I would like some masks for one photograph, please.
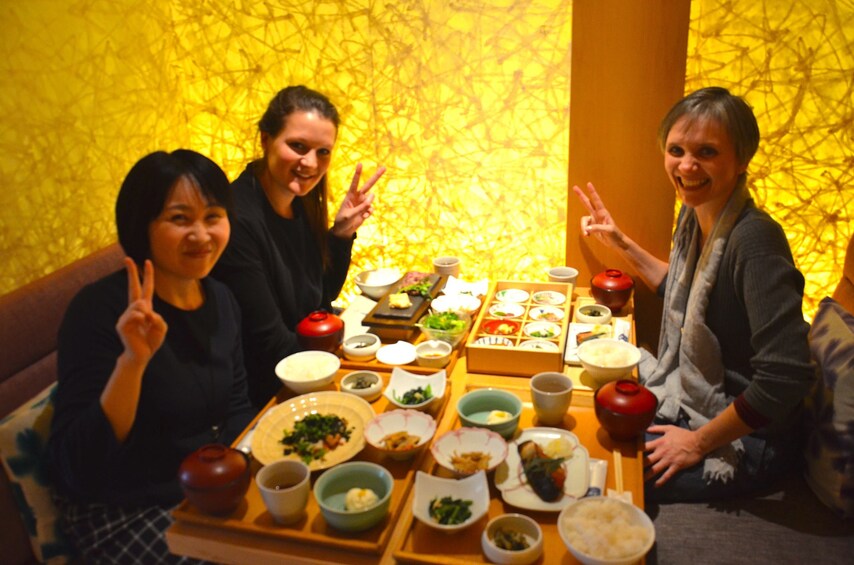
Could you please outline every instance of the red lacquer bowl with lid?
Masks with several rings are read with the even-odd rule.
[[[245,453],[221,444],[208,444],[189,454],[183,461],[179,469],[179,480],[184,494],[191,504],[206,513],[216,515],[226,515],[232,513],[242,502],[248,489],[251,476],[249,461]]]
[[[623,379],[612,381],[599,388],[594,395],[595,414],[600,423],[614,440],[623,441],[633,440],[649,426],[654,418],[658,405],[658,401],[654,394],[642,385],[632,379]]]
[[[344,323],[342,319],[334,314],[322,310],[318,310],[311,313],[299,322],[296,329],[300,346],[303,350],[317,350],[335,353],[343,340],[344,332]]]
[[[634,282],[632,278],[621,271],[617,269],[607,269],[591,278],[591,293],[596,302],[607,307],[616,313],[630,300],[634,287]]]

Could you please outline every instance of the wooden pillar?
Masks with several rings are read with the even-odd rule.
[[[627,266],[614,251],[580,233],[579,220],[587,212],[572,192],[572,185],[594,184],[620,228],[646,249],[664,260],[668,257],[674,217],[675,193],[663,169],[663,158],[656,141],[657,127],[668,109],[683,96],[690,10],[690,0],[575,0],[573,7],[569,172],[566,263],[579,269],[579,285],[588,285],[591,275],[611,267],[627,270]],[[638,342],[654,349],[657,345],[662,302],[635,276],[637,286],[635,297]]]

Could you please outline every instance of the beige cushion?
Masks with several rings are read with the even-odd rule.
[[[807,467],[806,480],[821,501],[843,516],[854,516],[854,317],[831,298],[826,298],[821,302],[810,332],[810,347],[821,373],[812,396],[807,403],[807,415],[810,428],[806,453]]]
[[[50,396],[56,386],[52,384],[0,422],[0,458],[7,474],[23,521],[28,531],[34,555],[40,561],[48,563],[67,563],[72,554],[60,528],[58,511],[52,500],[48,475],[46,447],[53,410]]]

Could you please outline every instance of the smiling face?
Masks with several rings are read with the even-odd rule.
[[[230,224],[225,208],[207,201],[194,182],[186,177],[181,177],[172,188],[161,212],[149,225],[149,233],[151,257],[155,270],[155,279],[158,284],[178,283],[197,280],[206,277],[224,250],[230,235]]]
[[[337,131],[333,122],[315,111],[298,111],[290,114],[285,120],[285,125],[277,135],[272,136],[262,131],[261,138],[264,151],[266,168],[262,175],[262,181],[265,185],[265,189],[280,192],[291,197],[307,195],[321,180],[329,168],[332,150],[337,136]]]
[[[724,126],[716,120],[708,117],[693,117],[683,116],[675,122],[666,137],[664,167],[684,204],[696,210],[699,215],[714,219],[723,208],[736,186],[740,175],[746,171],[747,165],[739,162],[732,141]]]

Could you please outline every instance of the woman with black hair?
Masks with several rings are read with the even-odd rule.
[[[213,275],[228,285],[236,296],[244,316],[245,358],[252,401],[262,408],[282,386],[274,372],[275,365],[286,356],[299,350],[295,326],[312,311],[321,309],[331,311],[331,304],[343,287],[350,264],[352,246],[357,230],[372,213],[373,194],[368,193],[385,171],[383,166],[360,187],[361,164],[357,165],[351,184],[329,228],[327,175],[340,121],[336,108],[324,95],[303,86],[291,86],[280,91],[271,101],[259,124],[263,157],[249,164],[233,185],[236,204],[236,217],[231,241]]]
[[[229,240],[230,189],[224,172],[208,158],[189,150],[151,153],[135,164],[128,174],[117,198],[116,217],[119,240],[126,254],[126,272],[118,271],[82,289],[70,304],[58,336],[58,380],[49,449],[57,500],[65,521],[66,532],[87,563],[182,562],[181,558],[170,554],[162,534],[171,523],[170,509],[183,499],[177,471],[184,457],[203,445],[214,442],[231,443],[255,415],[248,398],[241,343],[239,307],[227,287],[207,277]]]

